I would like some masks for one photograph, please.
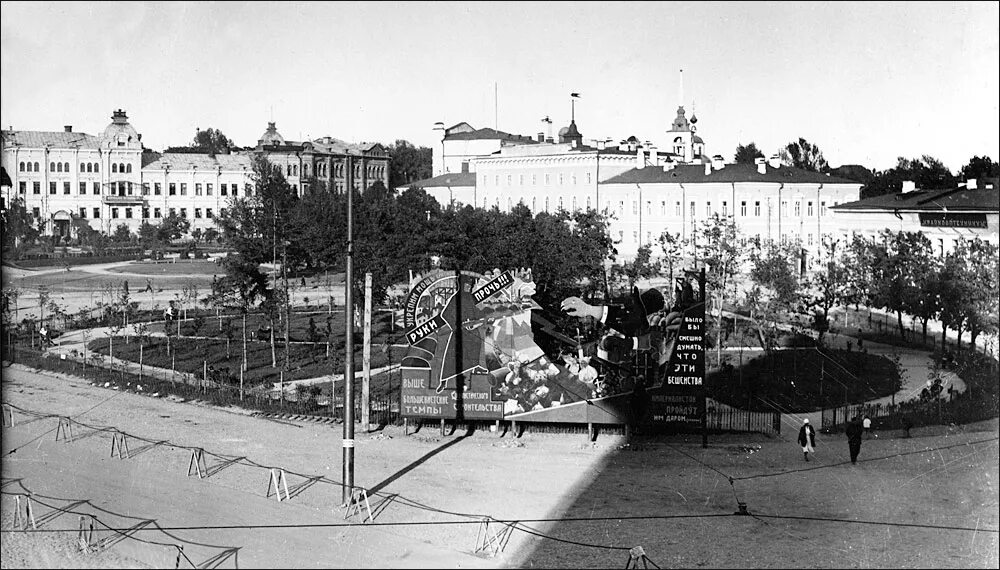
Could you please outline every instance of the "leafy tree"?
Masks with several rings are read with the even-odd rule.
[[[34,244],[40,234],[34,218],[27,210],[24,204],[24,200],[19,197],[10,201],[8,207],[0,212],[0,232],[2,232],[2,244],[4,252],[12,252],[24,245]]]
[[[745,304],[750,308],[750,318],[757,330],[758,338],[763,348],[769,353],[775,348],[779,331],[778,326],[788,312],[788,308],[797,306],[799,298],[799,284],[797,276],[797,269],[799,252],[797,245],[781,245],[774,243],[768,243],[761,247],[755,247],[749,255],[751,267],[750,276],[751,282],[745,296]]]
[[[234,309],[242,316],[242,331],[243,355],[241,367],[244,373],[247,369],[247,316],[256,303],[267,294],[267,277],[260,272],[258,263],[247,260],[238,254],[231,253],[221,260],[227,275],[213,281],[211,293],[207,297],[209,303],[216,307]]]
[[[191,144],[192,148],[204,149],[204,151],[211,155],[226,153],[235,146],[231,139],[225,136],[219,129],[209,128],[204,130],[197,130],[194,138]]]
[[[140,243],[145,247],[150,247],[159,242],[158,235],[159,227],[151,224],[146,220],[143,220],[138,230],[138,238]]]
[[[978,155],[972,157],[968,163],[960,169],[960,175],[963,180],[975,179],[992,178],[1000,176],[1000,163],[994,163],[990,157],[986,156],[980,157]]]
[[[820,172],[825,172],[830,168],[821,151],[818,146],[808,142],[806,139],[800,137],[797,141],[790,142],[786,146],[779,150],[778,155],[784,165],[805,170]]]
[[[218,230],[214,228],[207,228],[203,234],[203,238],[206,243],[213,243],[217,241],[220,236],[220,234]]]
[[[630,261],[619,264],[614,264],[611,268],[612,278],[612,282],[619,283],[623,278],[627,284],[625,290],[630,292],[637,281],[655,276],[660,273],[660,266],[658,262],[652,259],[652,247],[646,243],[638,247],[635,257]]]
[[[687,240],[682,239],[680,233],[672,233],[666,230],[658,237],[658,242],[664,255],[664,263],[667,263],[670,286],[668,288],[669,294],[672,295],[674,288],[674,267],[679,267],[682,262],[682,255],[687,245]]]
[[[839,167],[830,169],[829,173],[833,176],[844,178],[858,182],[864,185],[870,184],[875,178],[875,173],[863,166],[859,165],[844,165]]]
[[[920,274],[928,271],[931,248],[929,240],[920,232],[896,232],[886,229],[879,234],[876,239],[869,243],[870,251],[868,258],[872,264],[873,301],[875,305],[897,314],[897,325],[901,335],[906,335],[901,315],[909,308],[907,301],[919,295],[919,288],[916,284]]]
[[[413,182],[430,178],[432,174],[432,149],[425,147],[416,147],[406,140],[398,139],[392,147],[390,152],[392,159],[390,163],[389,187],[394,189]]]
[[[200,242],[204,236],[202,228],[197,228],[191,232],[191,236],[196,244]]]
[[[764,158],[763,151],[759,150],[754,142],[751,142],[746,145],[738,144],[735,154],[734,161],[737,164],[745,164],[754,165],[757,158]]]
[[[190,226],[190,221],[186,218],[178,216],[174,211],[166,216],[157,227],[156,237],[158,241],[168,243],[175,239],[179,239],[189,232]]]
[[[957,180],[941,161],[929,155],[924,155],[918,159],[907,159],[903,157],[898,157],[896,166],[883,172],[874,172],[874,178],[862,188],[861,197],[865,198],[888,194],[901,192],[904,181],[913,181],[917,189],[930,190],[947,189],[954,188],[957,184]]]
[[[114,232],[111,236],[112,243],[123,244],[130,243],[134,240],[134,236],[129,229],[128,224],[118,224]]]
[[[743,250],[739,243],[740,233],[735,221],[732,217],[721,217],[716,213],[710,218],[701,222],[695,233],[695,245],[697,257],[706,268],[706,289],[715,299],[715,306],[719,309],[716,315],[717,353],[717,363],[721,363],[722,310],[725,303],[727,292],[740,271],[744,259]],[[674,282],[671,278],[671,289]]]

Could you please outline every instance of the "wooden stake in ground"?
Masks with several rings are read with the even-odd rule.
[[[363,330],[363,375],[362,390],[361,413],[361,423],[364,427],[366,431],[370,429],[370,391],[371,369],[371,326],[372,304],[372,274],[368,271],[365,275],[365,296]]]

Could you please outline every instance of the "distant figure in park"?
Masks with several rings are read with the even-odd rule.
[[[815,429],[811,426],[808,418],[803,420],[803,424],[799,431],[798,442],[802,447],[804,455],[805,461],[809,462],[809,453],[814,453],[815,439]]]
[[[864,429],[860,420],[860,418],[856,417],[846,426],[846,434],[848,439],[851,462],[856,463],[860,451]]]
[[[144,291],[145,292],[153,292],[152,282],[150,278],[146,278],[146,287]]]
[[[865,416],[862,421],[862,425],[864,430],[865,435],[865,439],[871,439],[871,420],[869,417]]]
[[[49,343],[48,332],[47,328],[43,325],[39,330],[40,340],[43,347],[47,346]]]

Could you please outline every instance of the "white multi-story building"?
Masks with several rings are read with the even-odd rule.
[[[118,208],[123,220],[126,212],[139,216],[131,209],[139,206],[140,185],[143,151],[141,137],[129,123],[123,110],[115,110],[112,120],[100,137],[73,131],[72,126],[66,126],[62,132],[2,130],[3,145],[2,164],[11,179],[10,195],[4,198],[7,204],[13,199],[23,199],[28,212],[44,222],[45,233],[70,236],[74,216],[88,219],[94,228],[109,231],[114,210]]]
[[[442,131],[441,145],[436,145],[432,152],[432,173],[435,177],[443,174],[469,172],[473,170],[472,160],[476,158],[490,155],[500,150],[502,146],[543,142],[540,134],[538,140],[534,140],[530,137],[512,134],[489,128],[476,129],[468,123],[462,122],[446,129],[440,122],[435,130]]]
[[[1000,191],[996,177],[980,180],[970,179],[956,188],[947,190],[917,190],[912,182],[904,182],[903,192],[839,204],[832,208],[835,225],[834,229],[836,237],[846,243],[856,235],[873,237],[886,228],[896,232],[921,232],[929,239],[938,254],[943,255],[953,249],[956,242],[961,239],[971,240],[978,239],[1000,246]]]
[[[664,231],[688,240],[700,224],[716,215],[731,218],[744,238],[785,243],[799,242],[808,252],[819,253],[822,237],[836,233],[837,226],[830,209],[835,205],[858,200],[861,184],[854,181],[781,165],[775,156],[769,160],[757,159],[756,165],[724,164],[719,155],[714,160],[697,165],[658,164],[654,161],[637,161],[636,167],[601,184],[602,209],[612,216],[610,223],[611,237],[619,243],[618,250],[628,259],[641,245],[653,245]]]
[[[43,224],[45,233],[68,238],[76,237],[73,220],[85,220],[92,228],[111,234],[123,223],[134,234],[145,220],[154,225],[172,212],[191,221],[191,230],[214,228],[213,218],[223,210],[231,198],[253,193],[252,156],[259,152],[281,167],[291,185],[300,195],[313,189],[329,188],[341,192],[350,184],[360,191],[379,181],[388,185],[390,156],[380,143],[351,144],[331,137],[302,142],[286,142],[271,122],[253,151],[211,154],[196,151],[158,153],[145,149],[123,110],[114,111],[111,122],[99,137],[76,131],[67,125],[62,132],[2,130],[2,167],[12,180],[9,188],[5,186],[4,207],[14,199],[22,199],[28,212]]]

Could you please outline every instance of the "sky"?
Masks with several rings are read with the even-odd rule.
[[[604,2],[217,2],[2,2],[0,13],[0,127],[57,132],[65,125],[99,136],[117,108],[123,109],[149,149],[190,144],[197,128],[218,128],[241,146],[254,146],[272,119],[287,140],[332,136],[351,142],[393,142],[400,138],[428,148],[441,142],[433,123],[467,123],[530,136],[546,130],[541,118],[551,116],[553,133],[570,122],[570,92],[577,92],[576,121],[585,139],[623,139],[633,135],[665,148],[668,129],[680,103],[696,115],[707,153],[732,161],[737,145],[753,142],[768,155],[801,136],[820,147],[831,166],[857,163],[880,171],[895,166],[898,157],[934,156],[955,173],[975,154],[1000,161],[1000,14],[997,2]]]

